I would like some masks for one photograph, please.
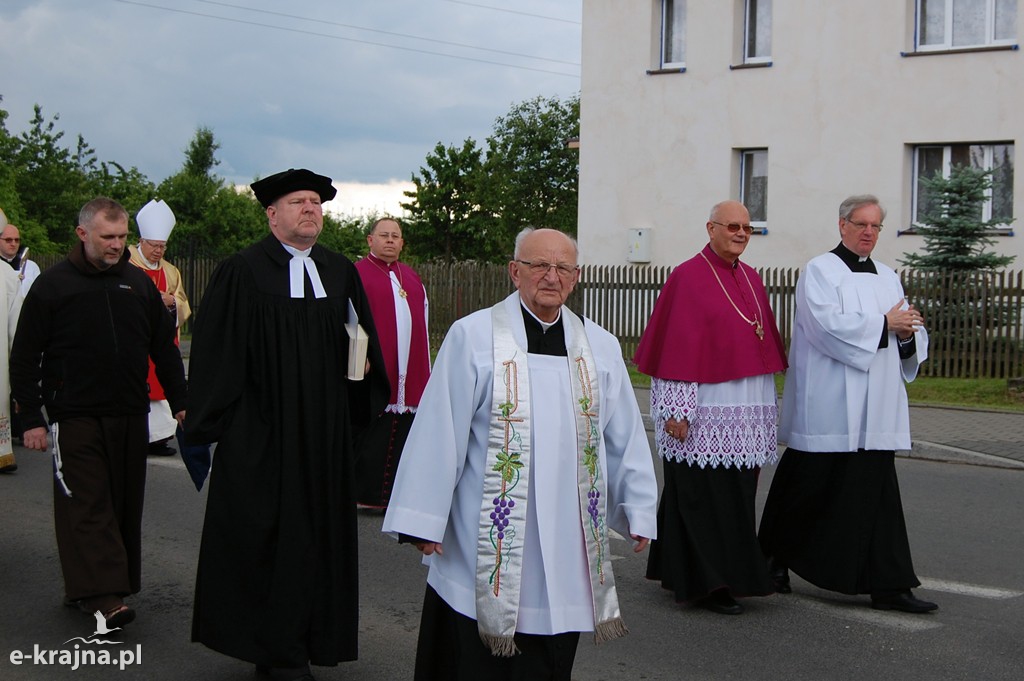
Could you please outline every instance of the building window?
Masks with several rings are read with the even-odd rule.
[[[685,67],[686,17],[686,0],[662,0],[661,67]]]
[[[756,63],[767,62],[771,60],[771,18],[772,4],[771,0],[746,0],[744,42],[744,63]]]
[[[1017,12],[1017,0],[917,0],[917,50],[944,50],[995,45],[1012,44],[1016,38]]]
[[[749,149],[740,151],[740,200],[747,208],[750,214],[751,224],[759,231],[764,232],[767,227],[768,156],[768,149]]]
[[[915,148],[914,177],[913,224],[920,224],[923,216],[935,211],[938,205],[939,197],[931,196],[923,184],[923,180],[932,177],[937,173],[948,178],[952,166],[965,165],[992,171],[992,187],[978,217],[979,221],[997,220],[1008,227],[1013,217],[1013,189],[1014,143],[968,143],[946,145],[923,145]]]

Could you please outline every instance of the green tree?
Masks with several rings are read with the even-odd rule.
[[[416,250],[423,256],[450,263],[457,260],[492,260],[500,249],[494,238],[494,221],[480,206],[478,187],[483,176],[482,152],[473,139],[467,138],[460,147],[446,146],[439,142],[412,179],[415,189],[404,194],[413,200],[400,205],[411,214],[407,231],[415,233]]]
[[[11,222],[20,226],[22,207],[16,188],[16,170],[14,161],[18,143],[16,139],[12,137],[6,127],[6,120],[9,116],[8,112],[0,108],[0,207]],[[3,99],[0,94],[0,105]]]
[[[992,172],[965,165],[955,165],[947,178],[936,172],[933,177],[922,180],[925,195],[919,203],[925,206],[920,215],[916,229],[924,238],[924,253],[905,253],[901,263],[916,269],[954,271],[994,270],[1008,265],[1014,260],[1013,256],[1003,256],[984,250],[995,242],[987,235],[995,226],[1007,222],[1001,219],[982,220],[983,206],[993,185]]]
[[[537,97],[513,106],[509,112],[495,121],[493,132],[486,140],[486,152],[470,137],[460,147],[437,144],[418,173],[413,175],[414,190],[405,194],[412,200],[401,206],[411,214],[409,229],[420,256],[427,259],[503,262],[509,258],[515,234],[525,226],[549,227],[576,234],[578,212],[578,153],[568,147],[568,141],[579,135],[579,94],[566,99]]]
[[[81,206],[91,197],[86,170],[95,161],[91,150],[80,137],[74,153],[61,143],[65,133],[57,128],[58,114],[48,120],[44,117],[40,106],[36,104],[29,129],[18,137],[12,160],[16,171],[15,190],[20,199],[23,210],[20,227],[24,228],[23,240],[39,253],[54,252],[67,249],[75,240],[74,229]]]
[[[378,218],[374,215],[365,217],[353,216],[337,217],[325,212],[323,230],[316,243],[329,249],[343,254],[354,262],[365,255],[368,250],[366,239],[366,233],[369,225]]]
[[[924,253],[906,253],[901,263],[917,270],[908,283],[906,294],[921,308],[930,327],[939,332],[932,334],[932,354],[934,361],[957,367],[969,364],[979,349],[988,354],[1006,353],[1017,341],[1001,335],[1001,330],[1018,327],[1021,310],[1012,300],[1000,299],[992,296],[994,271],[1011,263],[1013,256],[1003,256],[984,250],[993,243],[987,232],[1005,220],[982,220],[982,210],[992,188],[992,172],[965,165],[956,165],[945,178],[939,173],[923,181],[924,194],[918,201],[922,208],[917,228],[924,238]]]
[[[12,222],[21,229],[23,242],[36,254],[64,252],[77,241],[74,230],[80,208],[87,201],[99,195],[110,196],[130,207],[132,201],[152,193],[152,184],[134,167],[126,169],[121,164],[99,162],[92,147],[79,135],[72,150],[63,144],[64,132],[58,128],[59,114],[46,120],[40,106],[36,104],[29,129],[16,138],[8,134],[5,127],[0,134],[0,160],[5,168],[0,175],[0,196]],[[8,117],[7,111],[0,111],[0,123]]]
[[[215,155],[219,145],[210,129],[200,126],[185,150],[185,156],[181,169],[163,180],[156,189],[156,197],[166,202],[175,214],[176,223],[173,239],[179,246],[184,242],[201,250],[221,250],[226,236],[225,231],[230,232],[233,226],[225,227],[214,217],[223,217],[223,211],[214,210],[212,204],[223,184],[220,178],[215,175],[214,169],[218,162]]]
[[[578,152],[568,146],[569,139],[580,137],[580,96],[576,94],[567,99],[536,97],[513,106],[509,113],[495,121],[493,134],[487,138],[487,157],[484,167],[485,180],[481,188],[481,203],[487,211],[496,216],[501,233],[515,235],[523,226],[549,227],[575,235],[577,230],[579,161]]]

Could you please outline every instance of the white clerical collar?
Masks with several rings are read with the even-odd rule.
[[[150,270],[156,270],[160,268],[159,260],[154,263],[148,260],[148,259],[144,254],[140,246],[136,246],[140,257],[140,260],[145,267]]]
[[[305,298],[304,287],[304,273],[308,274],[315,298],[326,298],[326,292],[324,288],[314,261],[309,257],[313,247],[304,250],[300,250],[282,242],[279,242],[292,257],[289,266],[290,298]]]
[[[294,257],[308,257],[312,251],[312,247],[304,250],[300,250],[296,248],[285,243],[281,242],[281,244],[286,251],[290,253]]]
[[[551,327],[559,321],[561,312],[560,307],[555,320],[551,322],[546,322],[538,318],[521,299],[521,305],[525,311],[529,314],[541,325],[542,329],[545,333]]]

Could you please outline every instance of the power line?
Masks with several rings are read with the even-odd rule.
[[[574,24],[579,25],[580,21],[574,20],[529,13],[515,10],[459,0],[446,0],[452,3],[504,12],[537,18]]]
[[[573,66],[580,66],[579,62],[576,62],[536,56],[520,53],[447,41],[433,38],[429,38],[343,23],[316,18],[307,17],[267,10],[252,8],[214,0],[196,0],[202,3],[291,19],[347,28],[433,43],[518,57]]]
[[[247,20],[225,17],[130,0],[114,0],[120,3],[211,19],[319,37],[382,47],[416,53],[505,67],[573,78],[579,78],[577,74],[506,63],[471,57],[454,55],[409,47],[394,45],[347,37],[256,22]]]

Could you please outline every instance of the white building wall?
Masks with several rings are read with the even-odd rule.
[[[772,18],[772,66],[729,70],[740,61],[743,0],[689,0],[687,8],[686,72],[648,75],[659,64],[660,0],[587,0],[583,4],[579,237],[584,262],[625,265],[631,228],[651,231],[653,265],[673,265],[693,255],[707,240],[705,221],[714,202],[739,196],[738,148],[768,148],[768,235],[753,235],[743,259],[754,266],[798,266],[839,243],[837,205],[851,193],[876,193],[889,211],[874,257],[896,267],[902,254],[920,249],[922,237],[896,233],[911,226],[913,144],[1010,141],[1015,144],[1014,214],[1019,222],[1024,202],[1024,174],[1018,168],[1024,132],[1024,56],[1019,49],[905,57],[913,49],[915,0],[860,0],[856,2],[823,2],[819,0],[775,0]],[[1012,268],[1024,267],[1024,225],[1013,223],[1015,236],[997,237],[993,251],[1017,256]],[[1018,7],[1018,41],[1024,33],[1024,7]]]

